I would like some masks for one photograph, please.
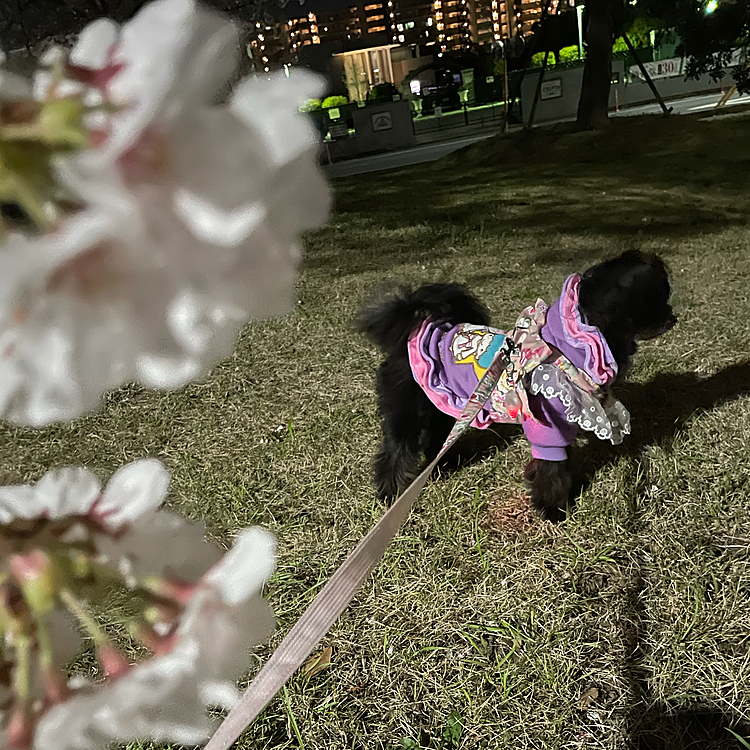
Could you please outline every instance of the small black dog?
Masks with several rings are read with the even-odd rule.
[[[654,338],[668,331],[677,322],[669,303],[670,285],[665,265],[657,256],[630,250],[565,281],[561,297],[549,308],[541,301],[524,311],[514,330],[521,345],[515,373],[503,377],[474,424],[483,428],[494,422],[521,422],[532,445],[532,459],[524,470],[534,508],[553,521],[564,517],[573,485],[566,449],[581,429],[593,431],[599,437],[617,443],[629,432],[629,414],[609,393],[609,386],[626,372],[639,340]],[[384,439],[373,465],[378,495],[387,500],[406,488],[417,474],[422,453],[429,462],[437,455],[460,410],[508,333],[490,327],[486,308],[458,284],[431,284],[401,294],[361,312],[357,326],[387,354],[378,372],[377,387]]]

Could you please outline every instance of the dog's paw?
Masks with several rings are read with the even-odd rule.
[[[530,495],[531,505],[541,517],[555,523],[565,520],[572,498],[573,478],[567,461],[546,461],[534,458],[525,466],[524,475]]]

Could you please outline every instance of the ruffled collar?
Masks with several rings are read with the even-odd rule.
[[[548,344],[557,348],[578,368],[585,371],[596,384],[602,386],[611,382],[617,375],[618,367],[606,340],[598,328],[588,325],[583,321],[578,308],[579,287],[581,279],[577,273],[566,278],[560,298],[548,309],[546,323],[541,332],[542,337]]]

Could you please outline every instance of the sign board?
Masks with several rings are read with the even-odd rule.
[[[366,106],[366,102],[364,101],[357,101],[357,106],[360,108],[362,108]]]
[[[399,94],[395,94],[392,96],[392,100],[395,101],[400,101],[400,97],[401,98]]]
[[[336,140],[336,139],[347,138],[349,137],[349,130],[348,125],[344,122],[338,122],[330,125],[328,131],[330,135],[331,139]]]
[[[468,85],[474,81],[474,69],[466,69],[461,71],[462,82],[464,85]]]
[[[434,109],[434,115],[437,116],[442,116],[442,107],[440,106],[435,106]]]
[[[339,108],[329,108],[327,111],[329,119],[334,120],[339,119],[340,117],[340,112]]]
[[[665,60],[643,63],[644,68],[652,79],[660,79],[679,76],[683,74],[684,58],[671,58]],[[639,67],[635,65],[629,68],[629,75],[640,80],[646,81]]]
[[[487,84],[491,84],[494,83],[494,76],[487,76],[485,80]]]
[[[563,97],[562,96],[562,80],[559,78],[545,81],[542,83],[541,92],[541,99],[545,100]]]
[[[392,112],[384,111],[371,115],[372,130],[376,132],[389,130],[393,128]]]

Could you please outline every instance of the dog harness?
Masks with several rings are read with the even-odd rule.
[[[601,332],[583,321],[578,310],[579,275],[573,274],[566,280],[560,297],[550,308],[540,299],[521,313],[513,330],[506,332],[490,327],[427,319],[411,336],[407,347],[413,376],[434,405],[443,412],[457,417],[482,376],[500,349],[505,348],[509,361],[490,397],[472,424],[482,430],[495,423],[522,423],[534,457],[553,461],[566,460],[566,450],[581,429],[592,432],[599,438],[618,445],[630,430],[630,417],[624,406],[610,394],[609,386],[617,374],[617,365]]]

